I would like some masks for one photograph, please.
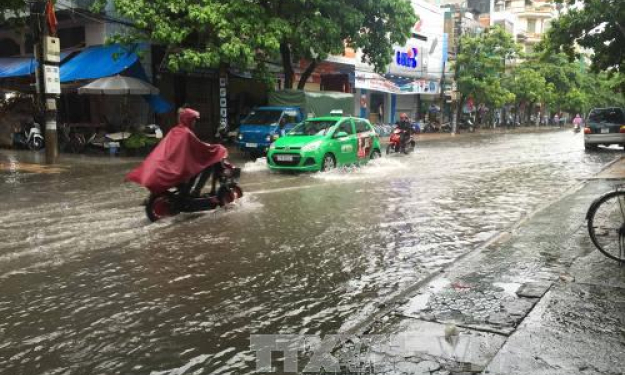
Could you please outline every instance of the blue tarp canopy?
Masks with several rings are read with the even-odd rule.
[[[113,45],[90,47],[84,50],[76,56],[62,65],[60,69],[60,81],[64,83],[72,81],[95,79],[106,77],[118,74],[132,66],[136,62],[138,61],[138,57],[135,52],[141,47],[140,45],[124,46],[113,44]]]
[[[37,66],[37,64],[34,58],[22,57],[16,58],[0,58],[0,78],[9,78],[27,76],[33,74]]]
[[[173,110],[174,106],[161,96],[159,95],[144,95],[143,97],[153,109],[155,113],[160,114],[167,113]],[[143,80],[149,82],[147,75],[143,67],[139,61],[137,61],[126,71],[126,75]]]
[[[34,73],[38,65],[37,61],[32,57],[11,57],[7,58],[0,58],[0,78],[8,78],[25,77],[29,76]],[[61,52],[61,61],[67,57],[70,52]]]

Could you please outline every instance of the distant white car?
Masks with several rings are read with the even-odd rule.
[[[585,124],[584,135],[584,144],[586,150],[594,150],[600,145],[609,146],[615,144],[625,147],[625,110],[617,107],[609,108],[597,108],[592,110],[589,114]]]

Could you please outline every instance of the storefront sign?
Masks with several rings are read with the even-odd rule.
[[[227,129],[228,123],[228,119],[227,96],[227,73],[222,73],[219,79],[220,95],[220,129]]]
[[[355,72],[355,86],[356,88],[402,95],[415,94],[439,94],[439,83],[433,80],[416,80],[400,85],[376,73],[360,72]]]
[[[406,51],[396,50],[395,63],[400,66],[411,69],[416,69],[419,65],[417,57],[419,53],[417,47],[408,48]]]

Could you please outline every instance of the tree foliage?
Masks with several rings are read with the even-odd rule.
[[[484,33],[477,35],[464,35],[460,41],[460,52],[457,57],[455,69],[457,73],[456,78],[458,89],[462,96],[461,103],[468,97],[472,97],[479,103],[484,103],[492,107],[498,107],[514,100],[514,95],[500,83],[505,71],[507,62],[519,55],[520,47],[513,41],[512,36],[498,26]]]
[[[417,20],[409,0],[271,0],[175,0],[114,0],[115,9],[120,15],[134,22],[138,32],[126,36],[126,40],[142,39],[167,46],[174,54],[170,55],[169,66],[175,70],[199,67],[215,67],[221,64],[231,64],[243,68],[262,70],[266,62],[281,59],[286,77],[287,87],[291,87],[294,74],[293,64],[303,59],[311,62],[300,82],[300,88],[319,62],[329,55],[342,53],[346,45],[362,49],[364,60],[372,64],[381,72],[392,59],[392,45],[405,43],[411,27]]]
[[[592,50],[592,66],[594,71],[604,71],[618,72],[625,76],[625,0],[581,0],[581,6],[573,6],[580,0],[558,0],[559,3],[566,3],[572,7],[561,16],[554,20],[545,40],[545,44],[553,51],[561,51],[572,57],[576,55],[576,42],[579,46]]]

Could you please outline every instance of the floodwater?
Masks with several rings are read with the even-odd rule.
[[[147,194],[141,188],[122,182],[124,173],[138,162],[119,159],[75,158],[63,160],[60,173],[0,172],[0,374],[146,374],[157,375],[253,373],[256,357],[249,347],[250,334],[331,334],[344,331],[368,319],[380,303],[387,301],[429,274],[473,249],[597,171],[623,151],[584,152],[581,135],[565,131],[545,133],[496,135],[423,143],[414,155],[385,157],[366,166],[318,174],[276,174],[268,172],[262,161],[244,163],[242,185],[246,195],[232,210],[198,214],[185,214],[153,225],[146,220],[141,202]],[[0,162],[26,156],[0,150]]]

